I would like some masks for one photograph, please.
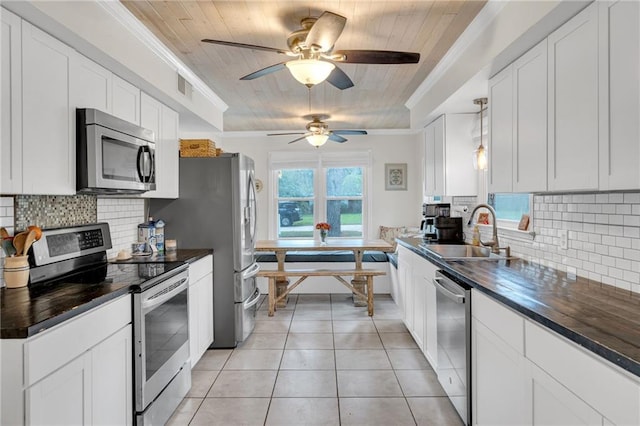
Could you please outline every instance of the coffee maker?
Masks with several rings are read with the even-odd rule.
[[[462,230],[462,217],[436,217],[435,222],[436,236],[438,243],[451,244],[464,244],[464,236]]]
[[[421,223],[421,232],[425,241],[434,242],[438,240],[436,224],[436,219],[443,217],[449,218],[450,214],[450,203],[436,203],[432,204],[424,203],[422,209],[423,219]]]

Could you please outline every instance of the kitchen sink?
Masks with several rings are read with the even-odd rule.
[[[421,243],[420,247],[431,252],[445,260],[501,260],[509,258],[498,254],[492,253],[489,247],[485,247],[468,245],[453,245],[431,244],[427,244]]]

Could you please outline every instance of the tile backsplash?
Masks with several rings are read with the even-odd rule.
[[[499,233],[501,246],[510,245],[514,255],[573,274],[635,292],[640,294],[640,193],[636,192],[619,193],[559,194],[534,195],[533,228],[536,238],[531,238],[528,233],[503,231]],[[564,230],[568,234],[568,244],[566,249],[561,248],[561,235]],[[490,239],[490,227],[482,229],[483,239]]]
[[[112,249],[107,252],[108,257],[116,257],[118,250],[131,250],[131,243],[136,242],[138,238],[137,233],[137,225],[145,221],[146,214],[145,203],[144,199],[125,198],[121,199],[111,198],[97,198],[97,222],[107,222],[110,228],[112,243]]]
[[[35,225],[45,228],[52,228],[79,225],[88,223],[103,222],[109,223],[113,248],[107,252],[109,257],[115,256],[120,249],[131,249],[131,243],[137,241],[137,225],[145,220],[145,199],[137,198],[99,198],[93,195],[52,196],[40,195],[19,195],[14,197],[0,197],[0,226],[6,227],[10,233],[14,235],[14,223],[17,230],[23,230],[30,225]]]

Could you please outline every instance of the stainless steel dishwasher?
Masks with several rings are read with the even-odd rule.
[[[470,287],[456,281],[441,271],[437,271],[433,283],[437,291],[436,301],[437,319],[437,366],[436,370],[438,379],[461,418],[467,426],[471,424],[471,292]]]

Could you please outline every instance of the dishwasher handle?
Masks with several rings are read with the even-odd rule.
[[[437,291],[438,291],[446,297],[454,302],[458,304],[465,304],[465,294],[458,294],[450,290],[440,282],[443,280],[450,281],[445,278],[440,276],[433,277],[433,283]]]

